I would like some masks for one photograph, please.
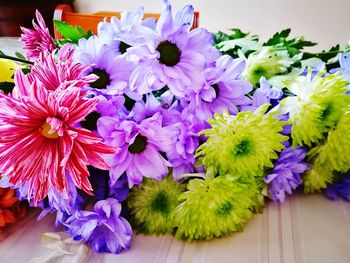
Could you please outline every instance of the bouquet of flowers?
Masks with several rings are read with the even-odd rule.
[[[246,222],[256,213],[262,211],[266,197],[280,203],[300,185],[308,192],[324,190],[332,198],[342,197],[350,199],[350,163],[348,138],[350,134],[349,88],[350,66],[349,46],[340,51],[339,46],[320,53],[305,53],[302,48],[315,44],[302,38],[289,39],[290,29],[277,33],[264,44],[256,37],[234,28],[229,34],[221,32],[213,34],[202,28],[192,29],[194,8],[190,4],[174,14],[168,1],[163,0],[163,11],[158,21],[152,18],[143,19],[143,8],[123,13],[120,19],[114,17],[99,24],[97,36],[56,20],[56,26],[65,39],[53,40],[39,12],[33,29],[23,28],[22,42],[27,56],[13,59],[29,65],[18,68],[14,75],[14,82],[0,93],[0,186],[14,189],[19,199],[28,201],[30,205],[43,208],[39,218],[50,212],[56,213],[56,222],[75,238],[91,245],[95,251],[117,253],[129,248],[133,231],[149,234],[173,234],[182,239],[210,239],[242,230]],[[12,58],[1,53],[1,57]]]

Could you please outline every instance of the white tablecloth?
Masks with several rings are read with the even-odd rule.
[[[163,236],[152,236],[134,235],[132,242],[132,248],[118,255],[106,254],[96,254],[90,249],[81,257],[82,261],[91,263],[100,262],[112,263],[153,262],[201,262],[274,263],[314,263],[327,262],[346,263],[350,262],[350,203],[343,201],[332,202],[321,195],[306,195],[298,193],[283,204],[268,202],[262,214],[256,215],[246,226],[243,232],[230,235],[226,237],[209,241],[197,241],[191,242],[181,241],[169,235]],[[24,219],[9,230],[11,234],[0,244],[0,262],[9,263],[24,263],[35,257],[47,255],[51,252],[40,243],[40,233],[45,232],[59,231],[63,229],[54,227],[54,217],[51,215],[38,222],[34,218],[37,211],[31,213]],[[51,262],[68,263],[78,259],[73,255],[65,255]]]

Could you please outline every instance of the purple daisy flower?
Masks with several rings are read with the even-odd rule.
[[[117,200],[110,198],[97,202],[94,207],[94,211],[77,211],[66,221],[65,225],[74,240],[82,240],[86,243],[90,243],[96,252],[120,253],[124,249],[129,249],[132,233],[131,227],[127,220],[120,216],[121,206]]]
[[[127,53],[128,58],[136,62],[137,65],[130,78],[130,86],[131,90],[144,94],[154,90],[158,90],[167,85],[174,95],[179,97],[183,97],[193,90],[197,90],[205,85],[205,78],[203,73],[207,64],[216,60],[220,55],[219,51],[212,46],[213,42],[213,38],[211,34],[204,29],[197,29],[190,31],[193,19],[193,15],[194,11],[192,6],[187,5],[173,17],[171,7],[167,0],[163,0],[163,10],[155,30],[142,26],[135,27],[133,37],[128,34],[120,34],[120,39],[132,46]]]
[[[329,184],[326,189],[326,196],[331,199],[334,200],[336,200],[340,198],[343,198],[349,201],[350,201],[350,173],[348,173],[343,179],[338,182],[333,184]]]
[[[129,192],[128,181],[126,174],[123,174],[117,181],[117,182],[113,184],[114,185],[109,184],[109,197],[117,199],[120,202],[124,201],[126,198]]]
[[[274,168],[271,174],[265,176],[264,180],[268,185],[270,195],[273,201],[278,202],[285,202],[285,193],[292,194],[292,190],[295,190],[302,182],[300,175],[305,172],[308,168],[308,164],[303,162],[306,155],[306,149],[299,147],[294,149],[288,145],[281,153],[278,159],[275,164]]]
[[[260,80],[260,87],[255,91],[253,96],[252,99],[252,104],[248,106],[244,106],[243,105],[242,110],[247,111],[254,111],[259,107],[264,104],[271,104],[272,106],[277,105],[278,101],[282,98],[284,92],[280,89],[272,87],[268,81],[265,77],[261,77]]]
[[[127,61],[122,57],[118,56],[116,57],[110,48],[105,44],[96,36],[92,36],[88,39],[80,39],[76,48],[75,47],[74,60],[84,65],[92,65],[89,70],[84,71],[84,75],[94,74],[99,77],[97,80],[89,84],[90,89],[97,94],[108,95],[114,95],[126,93],[130,93],[128,90],[128,81],[131,73],[134,67],[133,64]]]
[[[180,121],[172,126],[177,129],[176,139],[175,143],[171,151],[167,154],[169,161],[173,166],[173,176],[175,179],[179,179],[179,177],[185,173],[189,173],[194,171],[195,156],[195,152],[198,147],[199,143],[198,135],[200,131],[204,129],[204,122],[199,119],[195,114],[190,112],[185,109],[182,113]]]
[[[142,25],[150,28],[155,30],[156,24],[156,20],[152,17],[143,19],[144,11],[143,7],[139,7],[133,12],[122,12],[120,20],[118,18],[114,17],[111,18],[110,22],[107,22],[106,19],[98,24],[98,35],[102,42],[107,44],[113,51],[115,55],[124,54],[130,46],[124,42],[123,42],[118,39],[118,34],[123,33],[132,34],[132,29],[138,25]]]
[[[124,119],[127,117],[128,113],[124,106],[125,100],[124,96],[120,95],[116,95],[107,99],[106,97],[102,96],[99,97],[99,101],[97,105],[96,110],[101,116],[110,116],[114,117],[117,116],[122,119]]]
[[[83,205],[84,201],[79,195],[75,186],[70,176],[67,176],[68,192],[59,192],[55,189],[51,188],[48,193],[48,197],[47,201],[42,201],[40,205],[43,209],[39,216],[38,215],[38,220],[42,219],[48,212],[56,213],[56,225],[64,223],[66,219],[79,209]]]
[[[141,100],[141,101],[136,102],[130,114],[130,118],[131,116],[135,121],[140,122],[145,119],[152,116],[158,112],[162,115],[163,125],[164,126],[172,125],[180,120],[180,113],[178,109],[178,100],[173,100],[174,96],[171,95],[171,92],[166,92],[161,95],[158,99],[151,93],[146,95],[146,101]]]
[[[121,121],[112,117],[101,117],[97,123],[98,131],[102,138],[104,138],[105,142],[120,149],[118,153],[111,157],[107,160],[110,166],[110,176],[112,186],[118,179],[125,171],[128,179],[130,189],[134,184],[141,184],[143,176],[159,180],[163,177],[168,174],[168,169],[171,165],[161,154],[161,152],[168,152],[172,146],[175,133],[171,127],[162,127],[162,117],[159,112],[154,115],[150,118],[145,119],[139,124],[133,121],[127,120]]]
[[[215,67],[206,69],[206,79],[207,81],[206,86],[201,89],[198,93],[194,93],[191,100],[190,107],[194,107],[197,115],[200,119],[206,121],[214,115],[214,113],[221,113],[225,110],[228,110],[230,114],[236,114],[238,111],[237,106],[247,105],[251,103],[250,99],[246,96],[253,88],[250,83],[241,79],[240,77],[245,67],[245,59],[239,59],[233,60],[229,55],[225,55],[216,60]]]
[[[341,53],[339,59],[339,61],[340,67],[336,69],[332,69],[330,72],[330,73],[334,73],[340,71],[342,76],[349,82],[350,82],[350,54],[349,52],[346,56],[344,53]]]
[[[311,59],[303,61],[302,62],[302,66],[304,67],[304,71],[299,75],[303,76],[307,76],[309,73],[310,70],[311,72],[311,79],[312,79],[318,74],[321,72],[325,72],[327,71],[326,67],[326,63],[319,59]],[[332,73],[332,70],[331,71]]]

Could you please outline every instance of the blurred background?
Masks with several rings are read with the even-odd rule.
[[[32,28],[32,19],[34,18],[36,9],[39,9],[43,16],[45,20],[48,24],[51,30],[53,30],[52,17],[53,19],[53,13],[56,6],[63,3],[72,5],[74,0],[0,0],[0,36],[20,36],[21,32],[20,27],[21,26]]]
[[[350,40],[350,0],[334,0],[330,1],[320,0],[219,0],[212,1],[206,0],[172,0],[173,10],[178,10],[187,3],[191,3],[200,14],[199,25],[213,32],[220,30],[224,31],[230,28],[240,28],[244,31],[249,31],[266,39],[276,32],[286,28],[291,28],[293,36],[305,35],[305,38],[319,43],[316,49],[326,49],[337,43],[344,45]],[[55,5],[63,2],[73,5],[76,12],[85,13],[93,13],[99,11],[116,11],[133,10],[142,4],[147,12],[161,12],[161,0],[82,0],[0,0],[0,36],[15,36],[20,34],[19,25],[29,27],[34,16],[34,9],[38,7],[49,23],[52,17]]]

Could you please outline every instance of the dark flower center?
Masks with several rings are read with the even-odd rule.
[[[127,44],[126,43],[121,41],[119,46],[119,50],[121,54],[122,54],[126,53],[127,49],[132,46],[129,45]]]
[[[255,78],[259,80],[260,78],[261,77],[266,75],[267,73],[266,69],[260,66],[257,67],[253,70],[253,74],[257,77]]]
[[[167,40],[163,41],[161,41],[158,45],[156,49],[160,54],[159,61],[160,63],[170,67],[173,66],[174,66],[178,63],[179,63],[181,55],[181,51],[180,50],[175,43],[173,43]]]
[[[135,139],[133,144],[132,144],[128,147],[128,151],[131,153],[135,154],[142,153],[145,149],[147,145],[147,137],[146,137],[142,135],[138,134]]]
[[[327,121],[330,116],[331,116],[334,111],[334,107],[332,103],[327,103],[324,107],[324,109],[322,109],[320,116],[321,121]]]
[[[167,109],[171,108],[169,107],[171,106],[167,103],[163,103],[165,104],[162,104],[162,108]]]
[[[252,144],[250,140],[246,139],[242,139],[237,145],[236,144],[233,150],[234,155],[239,157],[244,156],[245,156],[251,153],[252,148]]]
[[[169,214],[170,210],[170,201],[168,196],[165,192],[161,191],[160,193],[159,191],[151,201],[151,209],[155,212],[157,212],[165,215]]]
[[[224,217],[229,215],[233,208],[233,206],[231,202],[227,201],[225,202],[219,206],[217,210],[216,209],[216,214],[219,216]]]
[[[86,116],[84,121],[81,122],[81,126],[91,131],[97,130],[97,121],[101,116],[101,114],[95,111],[93,112],[92,112]]]
[[[216,95],[216,99],[219,95],[220,94],[220,90],[218,84],[214,84],[210,86],[214,89]]]
[[[92,83],[90,83],[90,85],[92,88],[99,89],[104,89],[109,85],[111,81],[110,80],[110,76],[108,72],[105,69],[95,68],[91,73],[96,75],[100,78],[98,79]]]

